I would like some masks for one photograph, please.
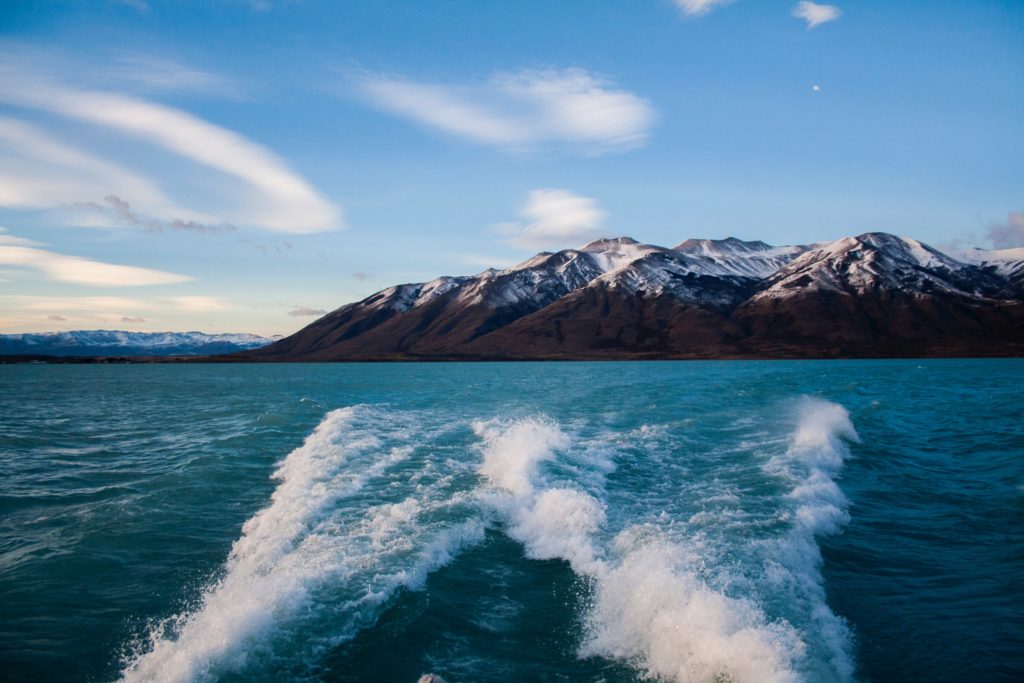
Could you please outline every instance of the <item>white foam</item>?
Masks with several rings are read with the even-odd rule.
[[[767,578],[787,594],[790,601],[801,606],[825,650],[829,676],[842,681],[852,680],[855,667],[851,652],[852,640],[848,625],[828,607],[821,571],[823,561],[817,537],[838,533],[849,520],[848,501],[836,482],[849,451],[844,440],[858,442],[859,438],[846,409],[837,404],[817,399],[805,399],[799,407],[798,423],[787,452],[767,462],[765,470],[788,481],[792,487],[787,497],[794,505],[789,515],[791,530],[778,542],[766,568]]]
[[[652,538],[635,528],[622,532],[615,540],[621,559],[596,581],[593,605],[587,616],[587,638],[580,653],[585,656],[596,655],[633,662],[652,678],[683,683],[718,683],[725,680],[736,683],[783,683],[798,680],[794,665],[804,656],[805,646],[794,628],[784,622],[770,623],[757,605],[748,600],[732,598],[710,588],[698,575],[698,558],[689,558],[680,545],[656,536]]]
[[[553,458],[556,450],[570,445],[568,438],[557,425],[546,421],[531,418],[516,421],[508,425],[492,422],[474,422],[474,431],[486,440],[484,460],[480,468],[480,473],[487,477],[494,486],[504,489],[516,495],[527,495],[533,492],[539,463]]]
[[[681,545],[632,527],[617,535],[609,548],[597,540],[607,520],[602,496],[604,475],[610,468],[604,456],[576,458],[592,465],[579,475],[597,490],[591,493],[561,483],[553,484],[541,471],[541,464],[552,462],[572,445],[572,440],[553,423],[529,418],[509,424],[481,423],[476,430],[484,437],[484,455],[480,470],[497,491],[490,502],[504,518],[508,535],[523,544],[527,556],[537,559],[565,559],[576,573],[594,582],[593,604],[586,614],[587,635],[580,656],[602,656],[632,662],[652,677],[681,682],[787,683],[798,679],[792,665],[803,657],[806,648],[795,629],[786,623],[770,623],[755,603],[716,592],[699,577],[695,560],[684,553]]]
[[[390,416],[365,406],[331,411],[304,443],[285,458],[272,476],[280,481],[268,506],[247,521],[231,552],[222,577],[205,591],[197,608],[179,615],[157,626],[135,656],[127,661],[122,676],[125,681],[192,681],[213,679],[223,672],[239,670],[273,644],[275,634],[300,615],[306,614],[315,593],[329,583],[337,592],[339,607],[355,628],[367,619],[354,608],[378,605],[401,586],[418,587],[428,572],[448,562],[460,548],[483,538],[483,522],[474,519],[439,529],[427,529],[419,517],[430,508],[458,503],[429,489],[395,503],[383,503],[354,511],[338,507],[340,499],[358,493],[367,483],[410,457],[411,446],[386,447],[375,432],[390,430],[389,438],[410,441]],[[352,633],[337,633],[339,639]]]

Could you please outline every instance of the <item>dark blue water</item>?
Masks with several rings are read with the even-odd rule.
[[[291,365],[0,366],[0,679],[21,681],[220,680],[412,681],[429,670],[455,683],[470,681],[1011,681],[1024,679],[1024,366],[1021,360],[937,361]]]

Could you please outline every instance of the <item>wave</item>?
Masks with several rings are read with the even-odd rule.
[[[335,636],[311,645],[323,649],[331,647],[373,618],[373,611],[401,586],[418,587],[429,572],[451,561],[460,548],[483,540],[484,526],[480,520],[463,515],[459,522],[430,524],[423,519],[442,506],[450,512],[463,501],[440,491],[452,483],[449,477],[395,471],[411,456],[414,427],[379,409],[359,406],[330,411],[300,447],[288,454],[272,476],[279,481],[269,505],[244,523],[241,537],[234,543],[221,578],[204,591],[197,607],[157,624],[143,643],[137,643],[122,672],[123,681],[191,681],[212,679],[224,671],[240,671],[262,652],[271,648],[276,637],[296,629],[295,622],[308,615],[316,593],[327,585],[337,598],[336,612],[346,617]],[[395,481],[409,481],[404,500],[368,505],[339,506],[340,500],[358,495],[369,482],[392,475]]]
[[[762,574],[769,587],[799,602],[800,613],[790,621],[780,617],[771,618],[755,598],[730,595],[724,588],[711,586],[699,543],[689,543],[651,524],[631,525],[614,534],[609,531],[604,489],[606,476],[614,467],[609,451],[575,440],[552,421],[534,418],[510,422],[478,423],[475,428],[484,441],[480,472],[493,489],[488,503],[504,519],[506,534],[523,544],[527,556],[537,559],[563,559],[592,586],[591,603],[584,616],[586,632],[579,653],[581,657],[599,656],[630,662],[649,677],[680,682],[785,683],[802,680],[806,673],[827,680],[850,680],[853,672],[847,626],[827,608],[820,571],[821,557],[815,537],[836,531],[847,519],[845,499],[834,481],[848,452],[843,441],[858,439],[845,409],[835,403],[804,401],[787,451],[766,463],[765,472],[773,477],[785,477],[791,488],[785,499],[796,507],[780,512],[791,528],[774,546]],[[811,661],[823,646],[829,662]],[[559,471],[560,460],[575,461]],[[802,620],[810,624],[814,633],[806,633]]]
[[[665,430],[653,427],[586,437],[543,417],[474,422],[481,458],[465,458],[464,440],[443,435],[466,424],[431,414],[358,406],[331,411],[301,445],[280,462],[272,477],[279,481],[268,505],[245,522],[219,577],[204,590],[194,607],[155,625],[124,662],[124,681],[195,681],[269,666],[276,648],[287,642],[288,659],[303,661],[301,672],[292,663],[288,677],[313,676],[325,653],[372,624],[396,590],[421,587],[429,573],[451,562],[463,548],[479,542],[496,519],[531,559],[563,559],[589,586],[578,656],[624,660],[651,678],[692,683],[786,683],[809,677],[819,680],[851,681],[854,669],[849,628],[827,607],[817,538],[838,531],[848,520],[847,503],[836,481],[857,435],[843,406],[809,399],[800,403],[791,433],[775,455],[757,460],[758,476],[783,494],[771,497],[772,537],[761,520],[736,517],[736,525],[718,529],[731,557],[748,557],[747,574],[736,576],[706,542],[708,524],[644,506],[642,489],[633,491],[636,502],[619,501],[609,510],[608,482],[624,449],[654,458],[643,466],[668,467],[681,455],[669,447]],[[744,491],[732,487],[725,502],[741,506]],[[437,458],[443,443],[458,451],[445,461]],[[698,487],[679,489],[700,497],[708,492]]]
[[[798,405],[798,424],[786,452],[769,460],[765,467],[766,472],[784,479],[791,487],[786,497],[793,507],[786,515],[790,523],[790,531],[776,544],[773,555],[766,567],[766,576],[772,585],[785,592],[788,600],[802,606],[823,646],[828,664],[827,670],[818,673],[844,682],[853,678],[855,666],[852,654],[852,637],[847,623],[828,607],[822,572],[823,561],[817,538],[838,533],[849,521],[848,501],[836,481],[850,452],[845,442],[859,442],[859,437],[844,407],[824,400],[807,398]]]

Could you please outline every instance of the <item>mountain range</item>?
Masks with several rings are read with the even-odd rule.
[[[690,239],[670,248],[640,243],[628,237],[597,240],[581,248],[539,254],[509,269],[490,269],[473,276],[445,276],[423,283],[397,285],[336,309],[297,332],[264,347],[234,354],[234,360],[306,361],[683,358],[799,358],[1021,355],[1024,345],[1024,248],[997,250],[975,249],[952,257],[914,239],[875,232],[824,243],[777,247],[759,241]]]
[[[0,334],[0,355],[31,355],[64,357],[127,356],[204,356],[253,349],[271,343],[280,337],[271,338],[242,333],[209,334],[200,332],[157,332],[153,333],[115,330],[77,330],[71,331],[46,333]]]

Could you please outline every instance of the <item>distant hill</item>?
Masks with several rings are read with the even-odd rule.
[[[157,332],[153,333],[115,330],[79,330],[73,331],[46,333],[0,334],[0,355],[31,355],[69,357],[84,356],[201,356],[256,349],[273,342],[281,337],[264,337],[243,333],[210,334],[199,332]]]
[[[1024,249],[974,250],[954,258],[916,240],[883,233],[868,233],[831,242],[783,247],[739,240],[687,240],[672,248],[643,244],[627,237],[597,240],[579,249],[540,254],[514,267],[461,277],[444,276],[425,283],[396,285],[333,311],[294,334],[259,349],[234,354],[237,360],[362,360],[704,358],[789,358],[1024,355]]]

